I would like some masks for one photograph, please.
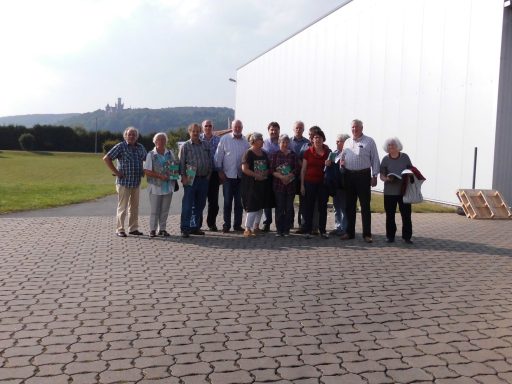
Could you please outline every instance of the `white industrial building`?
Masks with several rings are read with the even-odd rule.
[[[472,187],[474,148],[478,148],[476,189],[499,189],[510,204],[512,200],[512,9],[508,0],[348,0],[330,13],[241,67],[237,69],[236,116],[244,122],[244,131],[265,131],[269,121],[279,121],[282,133],[292,134],[293,121],[302,120],[307,126],[318,125],[326,132],[327,144],[333,148],[337,133],[350,133],[351,119],[358,118],[364,122],[364,133],[374,138],[383,157],[382,143],[390,136],[399,136],[413,162],[427,178],[422,188],[426,199],[457,204],[456,189]]]

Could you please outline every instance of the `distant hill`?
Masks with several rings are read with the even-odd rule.
[[[27,115],[7,117],[0,117],[0,125],[22,125],[30,127],[36,124],[47,125],[60,125],[74,127],[81,127],[93,132],[96,128],[100,131],[121,132],[128,126],[135,126],[143,134],[153,133],[161,131],[165,132],[187,126],[194,122],[200,123],[206,119],[212,120],[216,129],[225,129],[230,121],[234,119],[234,110],[230,108],[212,107],[177,107],[173,108],[151,109],[146,108],[140,109],[128,109],[107,114],[103,109],[92,112],[81,114],[41,115]],[[52,121],[47,120],[50,116]]]
[[[0,117],[0,125],[21,125],[29,128],[37,124],[44,125],[52,125],[64,119],[67,119],[75,116],[79,116],[79,113],[70,113],[66,114],[36,114],[24,115],[10,116]]]

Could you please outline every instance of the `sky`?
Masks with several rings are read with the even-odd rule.
[[[0,4],[0,116],[43,113],[83,113],[105,108],[106,103],[113,105],[118,97],[122,97],[126,108],[157,108],[189,106],[235,107],[235,84],[227,79],[236,77],[236,69],[340,5],[344,0],[44,0],[2,0]]]

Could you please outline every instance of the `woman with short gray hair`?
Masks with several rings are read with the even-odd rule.
[[[346,192],[343,183],[343,174],[338,174],[336,175],[341,182],[333,188],[333,204],[335,217],[334,224],[334,228],[329,234],[340,236],[345,235],[347,227],[346,206]],[[336,138],[336,150],[333,151],[334,161],[331,166],[335,167],[336,172],[340,173],[345,170],[339,164],[345,141],[351,137],[347,134],[338,134]]]
[[[147,177],[148,183],[148,191],[150,203],[150,217],[149,221],[150,231],[150,237],[155,237],[158,229],[158,236],[166,237],[170,236],[166,229],[166,225],[171,202],[174,189],[177,182],[175,179],[171,181],[173,170],[180,166],[176,162],[173,153],[166,146],[168,139],[166,133],[160,132],[154,136],[153,141],[155,148],[147,154],[146,160],[144,166],[144,171]],[[174,173],[179,177],[179,172]]]
[[[278,138],[279,150],[272,155],[271,162],[271,172],[274,177],[272,182],[276,205],[276,226],[277,232],[276,236],[288,236],[290,232],[290,228],[293,220],[294,212],[294,207],[293,207],[297,181],[300,170],[297,156],[289,147],[290,139],[288,135],[282,134]]]
[[[253,133],[248,136],[248,141],[251,146],[245,153],[242,158],[242,171],[241,188],[242,206],[247,213],[245,225],[244,237],[250,237],[255,235],[255,230],[258,226],[264,209],[268,207],[270,190],[268,179],[269,169],[269,160],[267,154],[262,150],[263,144],[263,136],[259,133]]]
[[[380,177],[384,184],[384,206],[386,214],[386,238],[388,243],[394,243],[397,227],[395,221],[395,214],[397,205],[398,205],[402,220],[402,238],[408,244],[412,244],[412,231],[411,204],[403,203],[402,188],[402,172],[413,167],[409,157],[406,153],[400,152],[403,148],[402,144],[398,138],[393,137],[385,140],[384,149],[388,154],[382,160],[380,168]]]

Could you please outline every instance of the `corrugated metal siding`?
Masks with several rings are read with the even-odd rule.
[[[283,133],[290,133],[294,121],[303,120],[307,126],[318,125],[325,130],[329,146],[333,146],[336,134],[350,131],[350,120],[360,118],[365,124],[365,133],[374,138],[380,148],[385,139],[397,135],[404,143],[404,150],[428,179],[423,185],[424,196],[432,200],[457,203],[456,188],[471,188],[474,146],[479,148],[477,188],[491,188],[493,172],[503,9],[503,0],[354,0],[238,70],[236,114],[244,123],[245,131],[258,130],[265,133],[268,122],[279,121]]]
[[[493,179],[493,188],[499,190],[507,201],[510,207],[512,204],[512,5],[504,9],[502,44],[501,61],[498,100],[498,107],[496,129],[496,138]]]

